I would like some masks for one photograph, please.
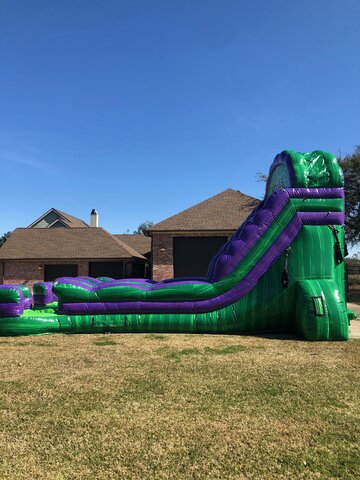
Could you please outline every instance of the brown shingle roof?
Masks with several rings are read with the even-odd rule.
[[[144,259],[143,255],[138,252],[120,240],[115,238],[108,232],[100,227],[92,228],[73,228],[17,228],[5,243],[0,249],[0,259],[67,259],[126,258],[130,258],[134,257]]]
[[[148,229],[149,232],[168,231],[187,231],[210,230],[235,230],[241,225],[250,213],[260,202],[259,200],[244,194],[237,190],[230,189],[230,188],[212,197],[158,223]]]
[[[147,254],[151,252],[151,237],[140,234],[113,234],[113,236],[122,241],[143,255]]]
[[[87,223],[80,219],[71,215],[54,208],[52,208],[46,212],[28,226],[30,227],[35,224],[42,218],[46,216],[49,212],[53,211],[59,216],[59,220],[63,223],[68,227],[73,228],[79,228],[90,227]]]

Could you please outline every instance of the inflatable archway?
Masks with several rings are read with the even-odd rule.
[[[175,279],[159,282],[143,279],[112,280],[107,278],[95,279],[87,277],[59,278],[52,284],[41,283],[34,286],[34,306],[27,308],[31,294],[27,288],[11,285],[0,285],[0,335],[18,335],[47,333],[152,332],[241,334],[259,332],[295,332],[307,340],[348,340],[348,321],[352,313],[346,309],[345,294],[344,247],[344,194],[342,173],[335,157],[323,150],[305,154],[287,150],[277,155],[270,169],[265,198],[214,257],[210,263],[205,279]]]

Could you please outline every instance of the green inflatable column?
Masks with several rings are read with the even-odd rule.
[[[296,289],[296,325],[298,333],[306,339],[318,341],[323,340],[348,340],[348,317],[345,303],[339,294],[337,285],[335,281],[331,279],[315,279],[313,280],[301,280],[297,282]]]

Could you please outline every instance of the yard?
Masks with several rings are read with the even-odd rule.
[[[290,339],[188,335],[51,335],[35,337],[0,338],[0,479],[202,479],[307,479],[360,478],[360,340],[338,343],[312,343]]]

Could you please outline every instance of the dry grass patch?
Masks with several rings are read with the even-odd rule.
[[[0,479],[228,479],[301,478],[308,479],[359,478],[360,474],[360,340],[341,343],[311,343],[299,341],[245,337],[190,335],[54,335],[38,337],[7,338],[0,340]]]

